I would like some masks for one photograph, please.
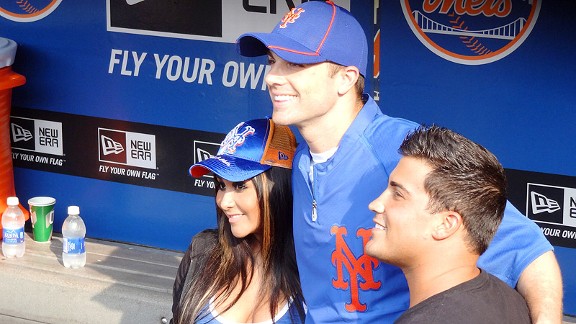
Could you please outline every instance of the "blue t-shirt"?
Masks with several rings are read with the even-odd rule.
[[[391,323],[409,307],[409,293],[405,277],[399,268],[380,262],[364,253],[364,246],[371,236],[373,214],[368,208],[368,204],[382,193],[387,186],[389,176],[401,157],[397,150],[408,132],[418,127],[415,122],[383,115],[374,101],[370,97],[341,140],[337,151],[328,161],[313,165],[313,187],[309,178],[311,159],[308,147],[304,141],[298,147],[293,167],[294,219],[294,237],[297,260],[303,293],[308,308],[306,323],[360,322],[365,323]],[[536,258],[552,248],[537,226],[508,203],[503,221],[487,252],[479,260],[479,266],[514,287],[523,269]],[[312,215],[315,205],[316,217]]]

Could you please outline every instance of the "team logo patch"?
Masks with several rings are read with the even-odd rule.
[[[374,279],[374,269],[378,268],[379,262],[377,259],[363,253],[358,257],[356,257],[346,241],[347,239],[351,240],[356,238],[348,238],[347,228],[335,225],[331,227],[331,234],[335,236],[336,244],[335,249],[332,254],[332,262],[336,269],[336,278],[332,278],[332,284],[335,289],[350,291],[350,302],[343,305],[348,312],[364,312],[368,310],[368,305],[360,299],[361,291],[377,290],[381,287],[382,283]],[[365,246],[371,235],[371,230],[361,228],[356,232],[356,236],[362,240],[362,245]]]
[[[0,3],[0,16],[13,21],[22,22],[31,22],[39,20],[49,15],[58,7],[62,0],[5,0]]]
[[[239,123],[233,130],[229,132],[224,140],[221,145],[217,155],[221,155],[225,154],[229,155],[233,155],[236,150],[236,148],[244,144],[246,137],[254,134],[255,130],[252,126],[244,126],[244,123]]]
[[[541,0],[524,1],[520,0],[491,0],[477,1],[455,0],[400,0],[404,15],[410,27],[418,39],[432,52],[445,59],[456,63],[468,65],[478,65],[490,63],[501,59],[513,52],[521,45],[531,32],[537,20],[541,5]]]
[[[289,22],[290,23],[295,23],[295,21],[299,18],[301,13],[305,11],[301,8],[292,8],[282,19],[282,24],[280,24],[279,28],[286,28]]]

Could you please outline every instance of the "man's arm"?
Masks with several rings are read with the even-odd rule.
[[[532,322],[537,324],[550,323],[558,324],[562,323],[563,311],[562,303],[563,293],[562,279],[559,266],[553,251],[548,251],[537,258],[525,268],[520,277],[516,288],[525,299],[528,305]]]

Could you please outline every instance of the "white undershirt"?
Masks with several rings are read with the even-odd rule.
[[[312,158],[312,162],[311,160],[309,175],[311,185],[312,184],[314,180],[313,170],[313,166],[316,164],[325,162],[333,156],[338,149],[338,147],[333,147],[335,148],[330,149],[327,151],[319,153],[314,153],[310,151],[310,154]]]

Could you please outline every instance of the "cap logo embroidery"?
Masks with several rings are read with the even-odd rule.
[[[278,159],[281,160],[289,160],[289,156],[286,154],[282,152],[278,152]]]
[[[245,141],[247,136],[255,134],[255,129],[250,126],[246,126],[240,131],[240,127],[244,125],[242,122],[241,124],[237,125],[233,130],[229,132],[224,140],[221,144],[217,155],[221,155],[226,154],[231,155],[235,153],[237,147],[243,145]]]
[[[301,13],[305,11],[304,9],[300,8],[293,8],[282,18],[281,22],[282,22],[279,26],[279,28],[286,28],[288,23],[293,23],[299,18]]]

